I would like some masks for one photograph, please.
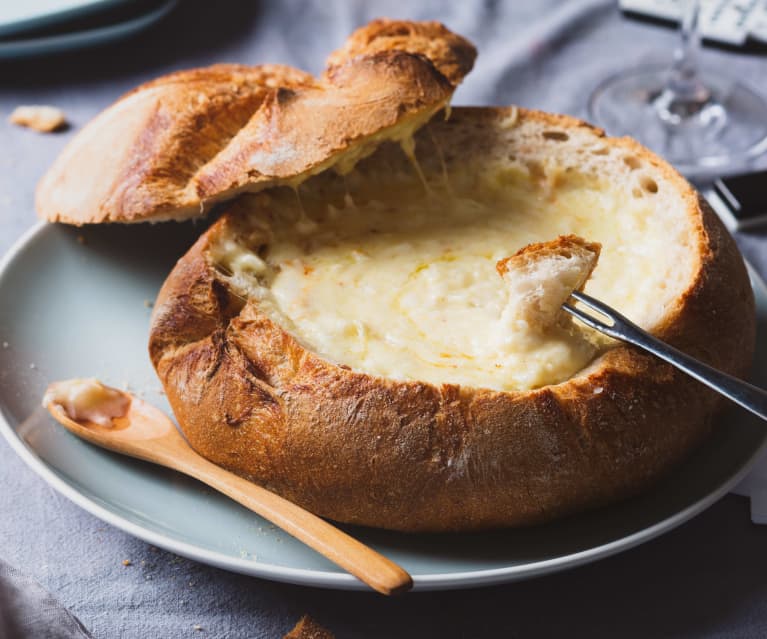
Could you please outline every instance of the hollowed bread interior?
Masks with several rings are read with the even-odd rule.
[[[545,319],[519,311],[520,295],[547,286],[547,278],[557,277],[557,267],[499,275],[496,264],[527,245],[573,234],[601,245],[601,256],[584,289],[650,330],[660,325],[690,284],[698,265],[694,224],[682,195],[648,156],[630,141],[606,140],[599,132],[574,120],[511,109],[456,109],[449,121],[434,120],[416,135],[415,146],[386,144],[343,176],[329,171],[305,181],[297,190],[283,187],[244,197],[212,240],[208,258],[236,294],[257,306],[308,349],[331,361],[369,375],[515,391],[564,382],[585,367],[612,342],[564,317]]]

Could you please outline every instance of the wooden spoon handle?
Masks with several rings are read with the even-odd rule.
[[[190,455],[176,469],[200,480],[268,520],[347,571],[380,593],[391,595],[409,590],[412,586],[412,577],[398,565],[321,518],[270,491],[221,468],[190,451]]]

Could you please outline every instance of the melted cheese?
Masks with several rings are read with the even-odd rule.
[[[313,352],[358,371],[391,378],[459,384],[503,390],[528,389],[566,380],[588,364],[606,343],[597,334],[568,322],[546,327],[530,325],[518,317],[508,287],[496,272],[495,263],[527,244],[574,233],[603,244],[601,261],[585,289],[637,320],[653,321],[647,310],[668,272],[657,263],[664,244],[663,230],[645,224],[651,213],[646,200],[628,200],[594,182],[548,192],[545,188],[500,188],[482,200],[454,196],[440,185],[375,198],[356,193],[342,205],[325,205],[322,200],[304,201],[308,213],[301,212],[290,197],[278,193],[260,196],[262,210],[251,215],[248,229],[219,237],[210,254],[242,295],[258,301],[259,307]],[[247,247],[261,245],[258,256]]]
[[[113,418],[123,417],[127,412],[130,406],[130,397],[121,391],[104,385],[94,378],[68,380],[51,385],[43,400],[43,405],[47,406],[53,404],[61,406],[69,418],[77,422],[90,422],[103,426],[111,426]]]

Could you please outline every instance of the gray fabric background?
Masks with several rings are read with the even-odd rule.
[[[0,639],[17,639],[21,637],[33,637],[37,639],[90,639],[91,635],[85,631],[80,622],[49,592],[25,573],[0,560]]]
[[[390,600],[371,594],[324,591],[272,583],[222,572],[153,548],[95,519],[52,491],[17,459],[5,442],[0,442],[0,556],[44,585],[72,611],[96,637],[150,637],[158,639],[189,636],[279,638],[307,611],[342,638],[350,637],[762,637],[767,635],[767,529],[750,524],[747,499],[729,496],[685,526],[637,549],[583,568],[527,582],[479,590],[417,594]],[[145,80],[172,70],[222,61],[290,63],[317,73],[329,51],[338,46],[353,28],[376,16],[440,19],[478,44],[480,52],[477,67],[456,95],[455,104],[513,103],[583,116],[589,90],[608,73],[645,59],[666,59],[676,39],[673,31],[621,19],[614,5],[603,0],[519,2],[501,1],[428,2],[327,0],[311,2],[183,2],[162,24],[128,41],[96,50],[25,62],[0,63],[0,254],[34,223],[32,202],[35,182],[75,130],[128,89]],[[69,132],[45,137],[4,123],[13,106],[24,103],[54,104],[65,109],[74,127]],[[761,56],[706,50],[703,62],[735,74],[767,93],[767,60]],[[574,12],[583,18],[553,42],[528,46],[545,21]],[[767,237],[759,232],[738,236],[738,242],[763,275],[767,276]]]

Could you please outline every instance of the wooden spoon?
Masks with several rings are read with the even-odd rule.
[[[226,495],[281,528],[379,592],[388,595],[404,592],[412,588],[412,578],[401,567],[319,517],[289,501],[208,461],[193,451],[172,422],[162,411],[130,394],[103,386],[100,388],[123,395],[124,410],[105,414],[105,419],[94,417],[94,395],[89,398],[88,418],[78,414],[67,403],[65,389],[74,384],[82,384],[83,380],[71,380],[51,384],[42,403],[54,418],[75,435],[104,448],[173,469],[199,480]],[[111,402],[114,411],[114,394],[111,400],[105,396],[105,405]],[[94,379],[86,382],[97,384]]]

